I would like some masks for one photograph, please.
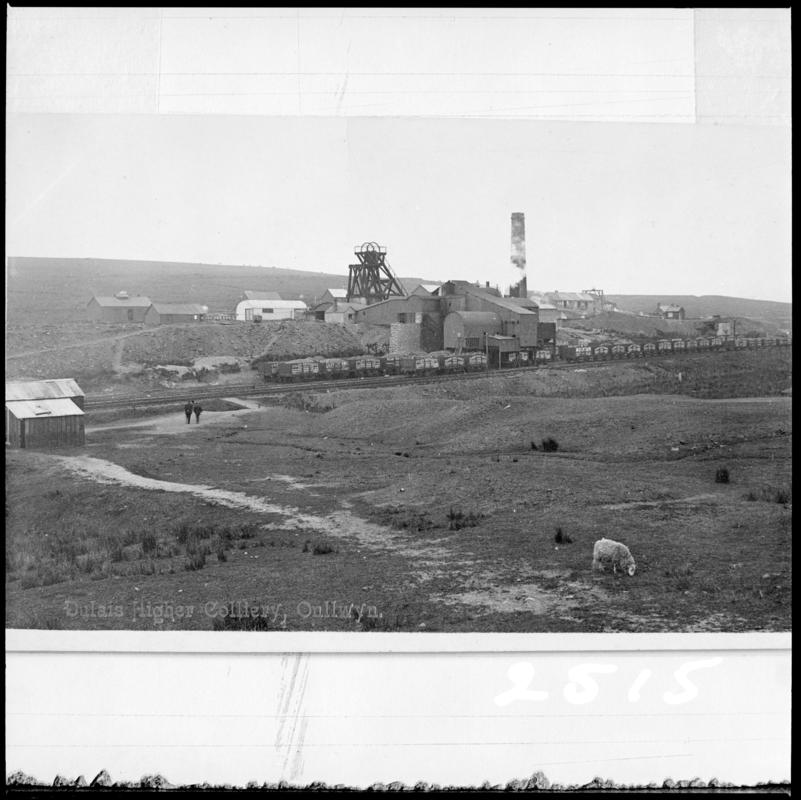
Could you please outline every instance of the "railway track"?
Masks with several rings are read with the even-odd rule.
[[[379,388],[469,380],[480,380],[501,374],[509,375],[547,369],[581,369],[604,367],[616,362],[559,363],[538,367],[524,367],[484,370],[474,372],[452,373],[441,375],[413,376],[402,375],[306,381],[294,383],[229,384],[224,387],[210,387],[200,392],[194,387],[190,390],[170,390],[141,396],[121,398],[87,395],[85,403],[86,410],[97,409],[130,408],[184,403],[189,395],[199,395],[205,399],[220,398],[280,396],[294,392],[373,388]]]
[[[594,369],[617,363],[647,362],[672,356],[681,358],[701,355],[715,357],[717,350],[704,353],[682,354],[655,354],[646,358],[630,359],[612,359],[600,361],[557,362],[535,367],[530,366],[432,375],[413,376],[401,375],[323,380],[300,381],[296,383],[242,383],[208,387],[201,392],[194,388],[190,390],[167,390],[134,397],[109,397],[87,395],[85,403],[86,410],[99,409],[130,408],[165,405],[185,402],[187,395],[201,395],[203,399],[246,397],[273,397],[304,391],[327,391],[370,388],[381,388],[471,380],[480,380],[497,375],[512,375],[544,370]]]

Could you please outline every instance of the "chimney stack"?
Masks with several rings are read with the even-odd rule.
[[[526,264],[525,243],[525,220],[523,212],[513,212],[511,216],[511,263],[522,273],[519,282],[510,288],[510,296],[523,298],[527,298]]]

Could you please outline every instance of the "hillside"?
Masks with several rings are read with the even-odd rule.
[[[161,302],[189,302],[207,305],[212,313],[231,313],[245,290],[277,292],[286,299],[304,299],[309,305],[329,288],[347,288],[348,276],[313,271],[245,266],[101,259],[68,259],[21,257],[9,257],[7,264],[7,322],[23,324],[33,319],[39,322],[61,322],[85,318],[85,306],[93,294],[108,295],[124,290],[133,295],[144,295]],[[426,279],[401,276],[400,281],[409,291]],[[349,261],[356,261],[352,253],[343,255],[343,271]],[[40,315],[44,308],[47,312],[46,320]]]
[[[711,295],[696,296],[688,295],[658,295],[606,295],[607,300],[614,303],[620,310],[638,313],[654,314],[658,303],[678,305],[684,307],[687,318],[699,319],[718,315],[722,317],[739,317],[770,322],[781,328],[790,329],[792,325],[792,304],[779,302]]]
[[[120,380],[126,383],[144,370],[161,365],[196,366],[205,359],[212,357],[247,366],[252,359],[277,360],[311,356],[347,356],[359,354],[381,346],[386,347],[387,337],[385,330],[364,324],[335,325],[284,320],[257,325],[243,322],[234,323],[182,324],[128,330],[110,337],[61,345],[35,353],[6,356],[6,378],[15,380],[55,378],[67,374],[79,380],[84,388],[110,385]]]
[[[698,319],[668,320],[650,316],[643,316],[614,312],[606,312],[586,318],[572,320],[560,329],[560,333],[566,333],[570,330],[601,331],[626,337],[645,338],[677,337],[686,338],[713,333],[708,324]],[[746,336],[777,336],[782,328],[774,322],[736,316],[725,319],[734,319],[736,334]]]

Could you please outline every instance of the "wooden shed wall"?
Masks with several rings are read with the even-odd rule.
[[[85,444],[85,425],[83,416],[69,416],[19,420],[10,413],[8,419],[9,428],[7,436],[10,443],[13,447],[39,448],[81,446]]]

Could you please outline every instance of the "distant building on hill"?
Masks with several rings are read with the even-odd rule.
[[[144,316],[144,322],[148,325],[157,325],[177,323],[198,322],[203,321],[208,310],[207,307],[196,304],[186,304],[164,303],[151,303]]]
[[[85,443],[84,406],[84,393],[73,379],[59,379],[39,381],[16,381],[6,383],[5,422],[5,440],[8,445],[18,448],[81,446]]]
[[[657,315],[664,319],[670,319],[685,320],[685,309],[682,307],[675,304],[667,304],[657,303]]]
[[[597,295],[584,292],[563,292],[555,291],[546,293],[542,296],[546,302],[561,311],[567,311],[574,312],[585,315],[599,313],[603,308],[603,299]]]
[[[245,295],[253,295],[237,303],[234,317],[239,321],[267,321],[287,319],[304,319],[307,311],[306,303],[300,300],[283,300],[275,293],[268,293],[246,292]],[[264,297],[265,294],[274,295],[274,297]]]
[[[109,323],[143,322],[146,313],[151,304],[151,300],[145,296],[130,296],[125,292],[120,292],[113,296],[93,296],[87,305],[87,316],[90,321]]]

